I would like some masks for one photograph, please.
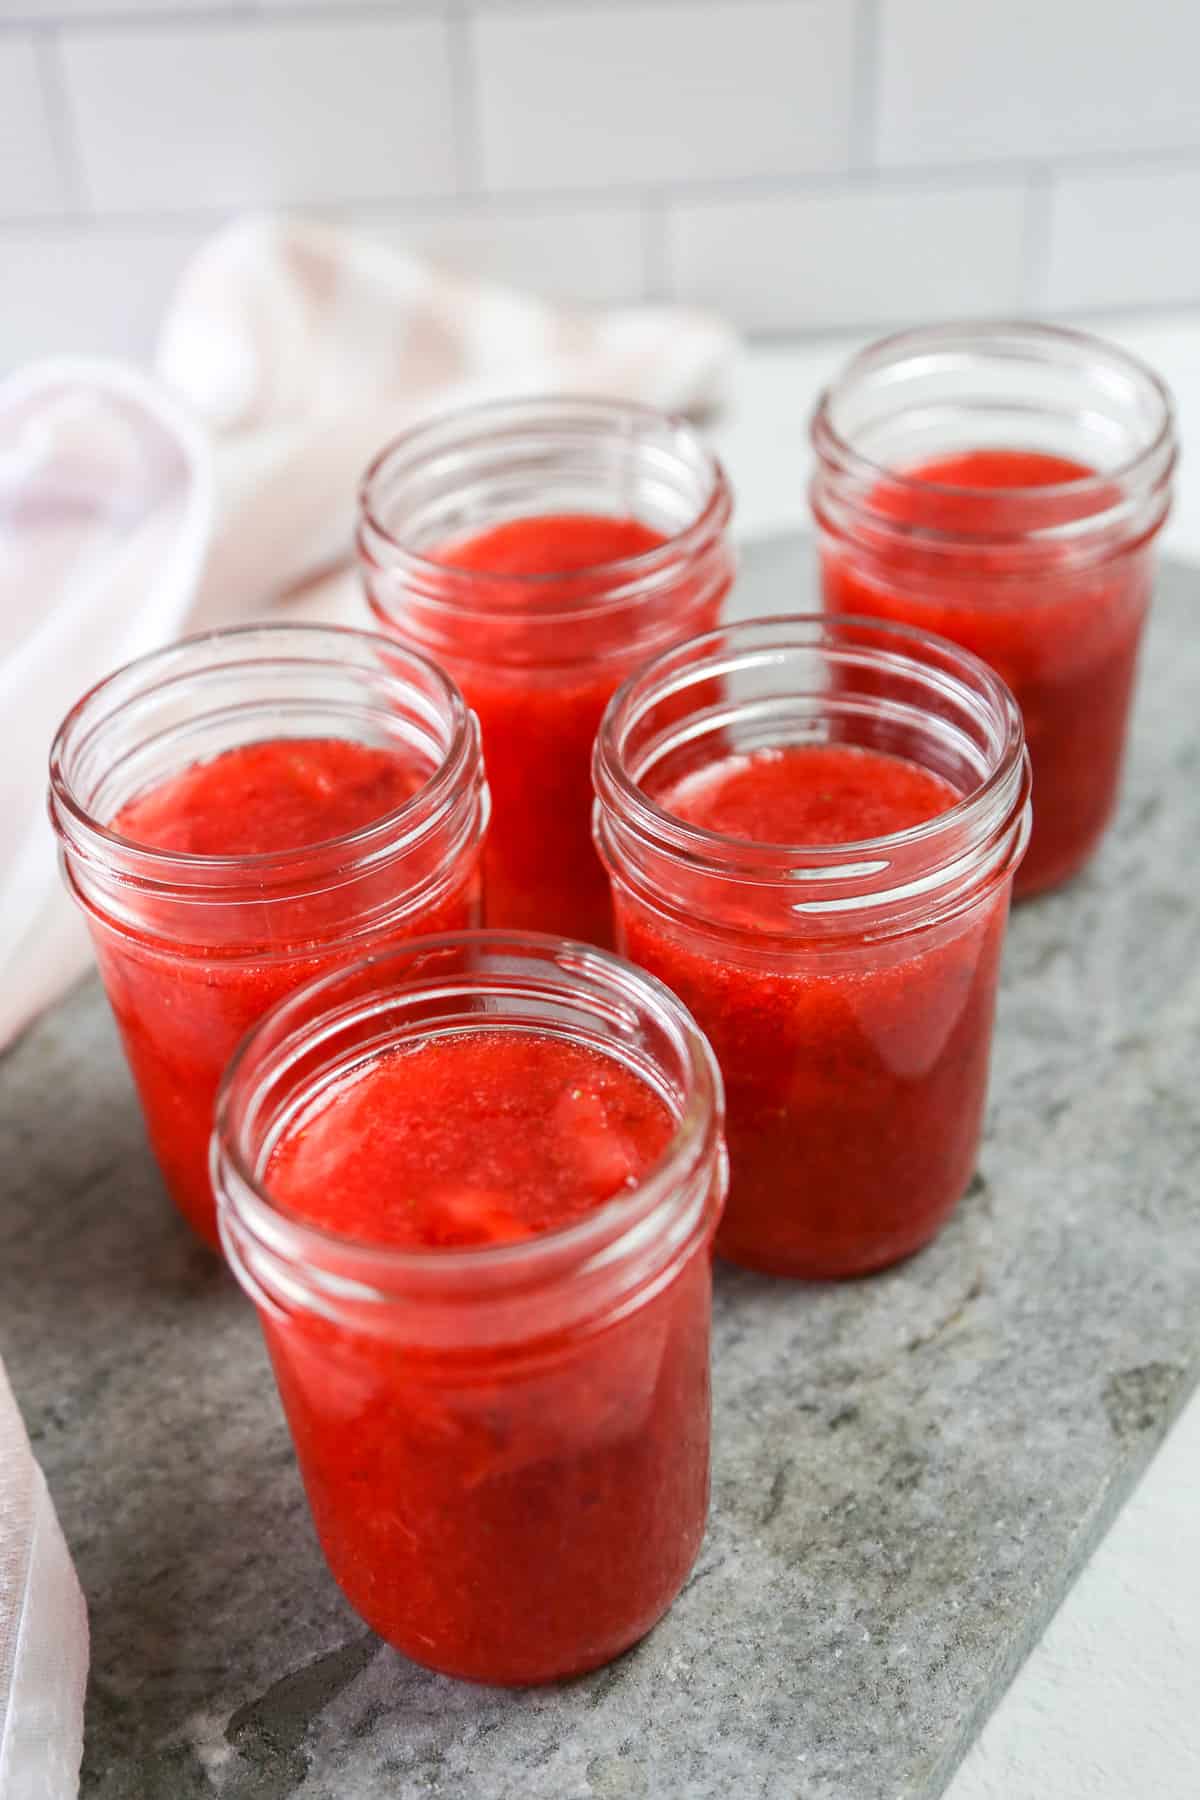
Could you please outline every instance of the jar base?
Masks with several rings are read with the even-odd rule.
[[[380,1639],[408,1661],[431,1672],[476,1686],[517,1689],[558,1685],[578,1679],[609,1665],[632,1650],[656,1629],[674,1603],[675,1595],[646,1624],[640,1625],[613,1647],[598,1651],[589,1651],[551,1667],[518,1664],[483,1666],[468,1666],[451,1658],[444,1659],[422,1652],[418,1653],[380,1629],[363,1613],[365,1621]]]
[[[953,1205],[923,1228],[920,1235],[863,1250],[858,1255],[821,1253],[774,1254],[716,1240],[716,1253],[723,1260],[735,1266],[773,1277],[813,1283],[858,1280],[874,1275],[908,1260],[923,1251],[940,1232],[954,1210]]]
[[[167,1181],[164,1175],[167,1200],[198,1242],[217,1256],[223,1258],[224,1253],[220,1238],[215,1198],[211,1194],[200,1198],[188,1193],[184,1193]]]
[[[1013,888],[1013,903],[1020,904],[1067,887],[1081,875],[1099,848],[1098,842],[1090,844],[1083,853],[1072,857],[1069,861],[1043,869],[1035,865],[1028,878],[1023,879],[1024,867],[1018,869]]]

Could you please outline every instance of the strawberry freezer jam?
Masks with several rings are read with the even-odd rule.
[[[219,1077],[237,1043],[268,1007],[290,990],[364,947],[361,935],[339,942],[340,912],[350,904],[335,887],[283,903],[268,933],[256,908],[256,880],[266,884],[276,872],[234,862],[224,878],[231,884],[220,904],[220,928],[206,935],[212,900],[195,906],[196,940],[186,946],[155,936],[153,900],[149,900],[136,929],[113,930],[101,919],[92,920],[102,974],[139,1094],[150,1140],[171,1195],[194,1228],[215,1247],[218,1237],[207,1163],[213,1103]],[[185,768],[130,800],[111,821],[109,829],[145,848],[204,857],[270,857],[362,831],[405,805],[423,787],[431,771],[400,752],[340,738],[278,739],[247,743]],[[474,923],[477,877],[467,864],[436,905],[405,917],[402,928],[378,932],[378,942]],[[393,870],[379,880],[403,885],[403,877]]]
[[[587,570],[657,548],[665,541],[662,535],[637,519],[591,514],[563,514],[510,519],[445,547],[442,558],[460,568],[495,578],[566,574]]]
[[[880,517],[903,529],[866,540],[824,537],[823,579],[826,602],[833,611],[898,620],[952,638],[983,658],[1005,679],[1021,706],[1033,771],[1033,829],[1029,848],[1015,882],[1018,895],[1039,892],[1074,875],[1094,849],[1115,807],[1140,639],[1152,588],[1148,546],[1141,541],[1081,570],[1066,567],[1064,550],[1050,541],[1030,560],[1027,534],[1034,528],[1085,519],[1098,506],[1094,488],[1071,488],[1095,473],[1078,462],[1026,449],[979,449],[932,461],[905,471],[906,479],[881,488],[874,504]],[[1049,510],[1044,490],[1062,488]],[[943,534],[940,543],[921,533]]]
[[[593,605],[605,586],[608,566],[658,548],[667,540],[638,519],[586,514],[515,518],[443,547],[439,559],[480,579],[471,604],[491,612],[504,636],[504,665],[488,656],[488,629],[474,616],[462,621],[460,642],[449,641],[439,649],[479,719],[494,811],[485,851],[486,911],[489,926],[541,930],[602,944],[611,943],[612,929],[607,883],[591,842],[591,753],[604,707],[627,670],[625,661],[590,656],[595,628],[580,636],[581,661],[572,665],[572,608]],[[544,668],[545,606],[564,616],[555,628],[557,666]],[[529,643],[524,654],[520,643],[523,616]],[[525,667],[506,666],[524,655]]]
[[[423,785],[426,773],[394,753],[350,740],[328,739],[275,739],[245,744],[182,770],[125,805],[112,822],[112,830],[151,848],[194,855],[246,856],[285,851],[348,834],[403,806]]]
[[[674,1122],[665,1104],[646,1084],[609,1056],[549,1035],[493,1030],[434,1039],[378,1057],[305,1116],[274,1151],[266,1181],[277,1202],[306,1221],[356,1239],[397,1247],[458,1248],[513,1242],[571,1224],[636,1181],[670,1139]]]
[[[261,1314],[319,1536],[335,1578],[370,1626],[416,1661],[466,1679],[513,1684],[557,1679],[601,1664],[643,1636],[671,1603],[697,1553],[707,1509],[709,1260],[703,1246],[647,1298],[583,1329],[557,1325],[546,1293],[523,1286],[515,1303],[526,1315],[504,1347],[474,1340],[468,1280],[450,1350],[405,1344],[405,1305],[398,1300],[387,1336],[296,1309]],[[321,1092],[288,1123],[267,1164],[263,1183],[279,1211],[360,1243],[438,1255],[506,1249],[573,1226],[634,1189],[671,1140],[676,1123],[666,1104],[642,1078],[599,1050],[544,1032],[508,1026],[454,1030],[382,1052]]]
[[[716,1247],[732,1260],[773,1273],[816,1279],[867,1273],[910,1254],[934,1236],[970,1180],[981,1128],[1007,895],[992,896],[957,919],[873,940],[849,913],[846,932],[805,942],[802,919],[788,942],[762,941],[750,895],[743,929],[734,903],[720,931],[683,916],[685,904],[663,915],[617,886],[618,936],[627,954],[675,989],[710,1039],[725,1077],[732,1186]],[[652,795],[669,814],[726,837],[763,843],[832,846],[883,838],[944,814],[961,796],[939,776],[904,759],[847,744],[749,751],[723,758]]]
[[[945,780],[909,761],[848,745],[818,745],[734,754],[669,788],[657,801],[675,817],[716,833],[750,842],[837,845],[883,836],[915,826],[956,804],[960,796]]]

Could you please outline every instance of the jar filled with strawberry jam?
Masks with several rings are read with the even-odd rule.
[[[382,451],[365,478],[360,497],[359,556],[369,601],[379,625],[436,658],[454,676],[480,721],[494,811],[485,854],[487,920],[496,927],[546,930],[601,944],[612,941],[608,888],[590,837],[592,747],[604,706],[624,677],[663,646],[714,625],[732,576],[729,485],[719,465],[687,423],[636,405],[583,399],[507,401],[476,407],[416,428]]]
[[[981,1136],[999,965],[1012,881],[1029,833],[1029,775],[1018,708],[1004,684],[979,660],[947,641],[872,620],[789,617],[736,624],[667,651],[622,687],[606,714],[596,750],[597,842],[612,878],[619,947],[679,994],[711,1041],[725,1079],[731,1185],[716,1248],[730,1259],[767,1272],[816,1279],[866,1274],[919,1250],[946,1220],[969,1182]]]
[[[1116,804],[1139,648],[1152,590],[1155,540],[1169,508],[1176,449],[1169,396],[1153,373],[1117,347],[1085,334],[1024,322],[931,326],[881,340],[853,360],[821,398],[812,423],[817,462],[812,488],[826,607],[895,620],[953,638],[990,663],[1012,689],[1022,709],[1033,772],[1033,831],[1015,887],[1019,896],[1050,888],[1072,877],[1093,853]]]
[[[85,913],[105,986],[140,1098],[148,1135],[172,1198],[195,1229],[216,1246],[216,1217],[207,1164],[213,1105],[221,1072],[243,1034],[275,1001],[315,975],[380,944],[478,922],[487,796],[476,724],[451,680],[425,659],[373,634],[334,628],[271,625],[210,633],[151,654],[114,673],[84,696],[62,724],[51,754],[50,802],[68,888]]]
[[[507,1684],[541,1683],[597,1667],[639,1640],[668,1608],[692,1567],[705,1526],[709,1487],[711,1243],[724,1192],[720,1080],[707,1045],[679,1002],[657,983],[610,954],[538,936],[484,932],[415,942],[325,977],[286,1000],[250,1035],[224,1080],[213,1153],[223,1241],[232,1268],[257,1305],[319,1537],[334,1577],[368,1624],[413,1660],[460,1678]]]

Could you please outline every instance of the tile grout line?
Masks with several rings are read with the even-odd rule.
[[[498,214],[565,210],[602,211],[635,209],[656,198],[665,205],[720,205],[743,199],[786,200],[814,195],[841,197],[867,192],[891,192],[912,188],[941,192],[1008,184],[1025,186],[1033,167],[1028,162],[1003,166],[983,165],[957,171],[947,180],[944,171],[914,168],[880,171],[835,170],[796,175],[764,175],[686,180],[665,185],[630,182],[614,186],[481,188],[448,194],[432,192],[393,197],[349,192],[334,200],[312,201],[301,195],[286,203],[294,209],[309,208],[326,214],[354,210],[433,212],[464,202],[484,202]],[[186,223],[228,213],[228,208],[199,204],[170,208],[106,208],[94,215],[98,223],[122,225]],[[26,215],[0,216],[0,231],[8,223],[37,224]],[[1191,166],[1200,169],[1200,152]]]
[[[451,101],[451,126],[454,148],[456,193],[459,197],[479,195],[484,189],[484,178],[479,75],[472,17],[463,0],[449,0],[449,9],[445,17],[450,69]]]
[[[848,198],[863,194],[897,195],[909,191],[946,195],[1001,186],[1020,187],[1025,194],[1049,195],[1055,181],[1075,173],[1074,166],[1024,160],[1004,164],[986,163],[948,167],[913,165],[879,169],[699,179],[652,185],[633,182],[610,187],[518,187],[489,190],[480,182],[449,193],[428,192],[401,196],[346,193],[336,199],[310,200],[301,195],[286,203],[291,207],[335,216],[349,211],[377,213],[381,216],[430,215],[485,204],[499,219],[565,211],[602,212],[678,206],[719,207],[742,200],[787,202],[811,197]],[[174,229],[225,216],[230,208],[200,204],[177,207],[82,207],[80,221],[100,229]],[[48,66],[47,102],[57,123],[60,116],[69,161],[80,164],[61,75],[60,55],[44,56],[60,36],[56,29],[43,27],[29,37],[38,49],[39,64]],[[0,233],[12,227],[37,230],[62,224],[63,212],[0,214]],[[1171,159],[1172,172],[1200,172],[1199,151]],[[1164,165],[1138,160],[1111,172],[1136,175]],[[1031,220],[1029,249],[1032,258],[1036,243]]]
[[[0,17],[0,36],[11,30],[31,30],[42,26],[59,25],[83,29],[131,26],[150,28],[195,22],[206,23],[253,20],[282,22],[308,20],[339,21],[348,18],[392,18],[446,16],[454,11],[464,0],[276,0],[208,0],[181,10],[162,0],[152,8],[114,1],[111,5],[84,13],[54,4]],[[551,11],[584,12],[599,0],[507,0],[504,10],[517,15]],[[682,11],[694,5],[729,4],[731,0],[662,0]],[[609,3],[634,11],[645,0],[605,0]],[[795,0],[769,0],[779,7],[795,4]]]
[[[317,4],[265,5],[263,0],[205,0],[205,4],[177,8],[162,4],[151,9],[114,7],[84,12],[49,10],[0,17],[0,42],[5,35],[54,28],[83,33],[164,33],[195,27],[371,22],[445,18],[455,0],[318,0]]]
[[[857,0],[852,42],[853,63],[850,102],[849,133],[850,168],[857,171],[875,170],[877,165],[881,27],[880,10],[881,0]]]
[[[87,203],[83,158],[68,97],[58,30],[53,26],[44,26],[33,32],[33,45],[42,96],[46,111],[63,198],[63,211],[60,222],[67,225],[78,225],[89,221],[90,209]]]

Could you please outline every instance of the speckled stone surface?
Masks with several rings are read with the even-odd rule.
[[[1121,821],[1092,870],[1068,891],[1024,907],[1013,920],[1002,995],[989,1133],[972,1192],[939,1243],[908,1266],[860,1285],[809,1290],[720,1270],[717,1283],[714,1510],[702,1558],[675,1609],[645,1643],[609,1669],[558,1690],[514,1693],[462,1687],[414,1668],[370,1637],[339,1597],[317,1551],[255,1320],[228,1277],[173,1219],[143,1145],[134,1103],[99,991],[87,983],[0,1063],[0,1342],[92,1607],[93,1655],[83,1793],[91,1800],[639,1800],[914,1800],[935,1795],[1200,1373],[1200,1122],[1195,1073],[1200,1064],[1200,577],[1167,571],[1150,640]],[[802,604],[808,577],[794,547],[773,547],[750,564],[777,609]]]

